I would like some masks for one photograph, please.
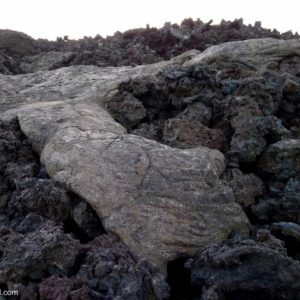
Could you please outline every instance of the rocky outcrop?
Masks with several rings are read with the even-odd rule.
[[[23,33],[10,30],[0,30],[0,49],[2,50],[6,50],[10,52],[22,55],[28,55],[37,53],[36,44],[36,42],[32,38],[27,35]]]
[[[32,73],[40,71],[45,71],[52,70],[68,65],[69,62],[74,58],[75,54],[71,52],[59,52],[51,51],[49,52],[40,54],[32,56],[27,56],[21,61],[20,66],[21,73]]]
[[[130,30],[123,33],[117,32],[112,36],[104,38],[99,35],[93,37],[85,37],[79,40],[72,40],[67,37],[58,37],[56,41],[50,41],[41,39],[35,40],[22,33],[4,29],[0,33],[0,51],[9,56],[9,60],[13,62],[13,67],[9,67],[7,72],[7,63],[3,64],[0,58],[0,73],[7,74],[17,74],[58,68],[75,65],[95,65],[100,67],[115,66],[132,66],[150,64],[172,58],[192,49],[202,51],[212,46],[228,42],[262,38],[287,39],[298,39],[299,35],[288,32],[282,34],[275,30],[271,31],[262,27],[260,21],[253,26],[244,24],[242,18],[227,22],[223,20],[219,25],[212,25],[212,20],[206,23],[199,20],[185,19],[180,25],[167,23],[160,29],[148,27]],[[282,62],[282,69],[294,69],[297,73],[297,59],[286,58]]]
[[[300,294],[300,289],[299,284],[294,284],[300,280],[299,275],[300,263],[293,260],[285,256],[284,249],[280,244],[273,241],[263,240],[256,242],[252,240],[246,240],[244,241],[227,241],[219,245],[213,246],[205,251],[199,256],[187,262],[187,266],[191,271],[191,290],[195,298],[201,296],[201,300],[212,299],[265,299],[297,299]],[[261,232],[259,236],[264,236]]]
[[[40,108],[36,117],[28,111],[19,118],[21,128],[38,149],[42,149],[41,158],[49,173],[52,177],[83,197],[93,206],[100,216],[106,229],[118,234],[138,258],[147,258],[163,268],[167,262],[179,255],[192,255],[195,251],[216,240],[223,240],[235,229],[247,233],[246,220],[240,208],[236,205],[231,191],[218,179],[225,167],[223,155],[217,151],[204,148],[185,150],[175,149],[144,138],[126,134],[124,129],[113,121],[108,114],[94,105],[80,104],[73,106],[61,103],[55,103],[50,107]],[[48,132],[40,131],[39,125],[48,128]],[[39,120],[42,113],[43,125]]]
[[[266,70],[274,69],[278,69],[279,65],[284,58],[292,56],[300,56],[300,45],[299,40],[292,40],[286,41],[269,38],[264,39],[253,39],[245,41],[238,41],[210,47],[198,56],[186,63],[187,66],[197,63],[204,62],[211,64],[216,64],[218,68],[232,62],[236,63],[244,68],[249,72],[254,71],[258,71],[262,72]]]
[[[21,299],[109,299],[117,297],[135,299],[167,299],[169,294],[169,288],[163,277],[153,265],[146,261],[142,261],[138,264],[125,245],[115,235],[106,233],[98,216],[88,203],[77,195],[71,193],[60,186],[53,179],[49,178],[44,168],[40,165],[38,156],[33,151],[26,137],[21,133],[18,122],[15,120],[9,123],[0,122],[0,286],[5,290],[17,290]]]
[[[296,62],[300,45],[298,40],[281,41],[269,39],[228,43],[210,48],[203,52],[190,51],[168,61],[134,67],[118,67],[76,66],[15,76],[0,75],[0,95],[1,119],[7,122],[16,118],[23,133],[37,152],[50,177],[23,181],[23,174],[35,174],[32,167],[22,168],[16,163],[5,164],[6,158],[1,163],[6,166],[1,174],[0,193],[11,195],[10,185],[15,186],[14,197],[4,200],[6,213],[25,221],[14,227],[6,217],[4,226],[18,228],[20,243],[27,238],[36,240],[35,234],[40,235],[39,226],[58,226],[50,222],[59,222],[68,228],[76,226],[80,241],[93,246],[100,237],[97,226],[119,237],[132,256],[125,258],[127,274],[132,266],[145,265],[151,282],[150,287],[158,299],[167,297],[167,289],[161,280],[155,288],[155,278],[161,278],[156,266],[165,276],[175,258],[175,271],[178,262],[196,254],[195,262],[200,256],[201,264],[189,264],[194,277],[184,279],[196,288],[195,297],[206,299],[237,298],[244,294],[249,298],[261,291],[263,296],[276,299],[272,278],[278,287],[278,297],[298,298],[298,252],[293,250],[298,243],[299,203],[299,124],[297,114],[300,82],[294,69],[287,73],[288,59]],[[38,287],[40,295],[63,293],[59,286],[68,285],[67,298],[80,287],[71,278],[69,265],[62,268],[63,280],[55,272]],[[51,265],[54,258],[43,254],[53,251],[42,241],[42,258],[46,266]],[[70,266],[77,265],[72,260],[81,247],[71,239]],[[40,63],[41,56],[36,56],[37,69],[53,66],[51,60]],[[269,240],[267,245],[259,244],[259,238],[252,236],[257,230]],[[128,297],[140,297],[140,284]],[[67,230],[60,230],[61,235],[57,240],[69,239]],[[95,280],[94,292],[101,292],[101,281]],[[256,267],[263,282],[258,284],[254,278]],[[271,268],[271,260],[276,257],[276,271]],[[76,193],[75,199],[70,199],[66,190]],[[4,142],[3,148],[7,156],[12,155]],[[122,295],[113,288],[109,296]],[[236,269],[235,261],[243,271],[244,277]],[[99,270],[102,275],[108,267],[104,264]],[[185,36],[175,32],[176,37],[184,41]],[[224,252],[224,264],[217,262]],[[285,268],[290,271],[291,277],[284,275]],[[135,284],[143,274],[134,276]],[[86,273],[81,273],[81,278],[86,278]],[[168,277],[173,288],[175,283]],[[93,253],[91,261],[97,260]],[[54,192],[47,196],[43,192]],[[23,273],[16,277],[20,281]]]
[[[232,230],[240,230],[243,234],[247,234],[247,219],[239,206],[235,203],[232,192],[219,179],[225,167],[224,157],[219,151],[202,148],[181,150],[162,145],[138,136],[128,135],[123,127],[114,121],[108,113],[98,105],[81,102],[98,100],[107,103],[113,90],[127,77],[154,76],[157,72],[169,67],[179,65],[195,53],[191,52],[171,61],[143,67],[114,69],[98,69],[94,67],[80,67],[68,69],[60,69],[54,72],[13,77],[3,77],[2,81],[15,80],[12,97],[14,107],[20,100],[24,103],[38,101],[29,105],[8,111],[3,117],[18,116],[21,128],[33,145],[41,154],[41,158],[50,176],[88,201],[98,213],[106,229],[119,235],[132,252],[140,259],[147,258],[165,271],[167,262],[181,255],[192,255],[200,249],[213,242],[226,238]],[[29,77],[33,85],[25,90]],[[6,84],[6,97],[10,91]],[[76,99],[70,99],[71,94],[75,95]],[[67,101],[53,101],[59,98]],[[53,90],[53,95],[46,90]],[[50,100],[55,102],[40,102]],[[10,103],[2,105],[9,107]],[[75,104],[80,99],[81,103]]]
[[[179,65],[199,53],[196,51],[189,51],[175,58],[170,62],[167,61],[151,65],[133,67],[109,68],[101,68],[94,66],[75,66],[68,68],[61,68],[52,72],[40,72],[29,74],[14,76],[0,76],[0,102],[2,113],[2,119],[9,119],[17,114],[10,109],[16,107],[18,111],[25,109],[24,105],[39,102],[41,106],[43,102],[61,101],[73,103],[90,101],[98,103],[109,102],[111,98],[118,90],[119,85],[130,78],[144,77],[154,75],[171,65]],[[11,111],[6,114],[9,109]]]

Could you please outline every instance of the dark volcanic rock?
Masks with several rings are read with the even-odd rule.
[[[199,121],[190,121],[183,117],[184,118],[177,118],[169,119],[165,124],[163,131],[163,140],[165,143],[174,147],[183,148],[187,148],[199,146],[203,146],[220,150],[224,149],[224,145],[225,139],[222,130],[216,129],[211,129],[205,126]]]
[[[244,174],[238,169],[228,169],[223,175],[224,180],[226,180],[232,189],[234,193],[236,201],[246,210],[255,203],[256,198],[263,195],[265,187],[263,182],[260,178],[253,174]]]
[[[270,176],[274,176],[278,181],[284,181],[292,177],[294,177],[300,174],[300,140],[292,139],[286,139],[273,144],[268,148],[260,159],[258,166],[262,172]]]
[[[259,227],[268,225],[273,230],[268,235],[272,243],[259,243],[260,236],[257,241],[224,242],[221,246],[211,247],[196,258],[191,266],[192,274],[191,281],[183,268],[169,267],[169,275],[172,288],[172,299],[200,299],[251,299],[255,298],[280,299],[297,299],[300,294],[298,283],[299,259],[299,225],[300,221],[299,188],[299,132],[298,116],[299,84],[293,73],[280,75],[274,71],[257,74],[236,72],[233,66],[230,72],[224,69],[218,70],[202,62],[197,66],[176,67],[161,73],[156,78],[132,80],[122,84],[116,97],[109,105],[114,105],[113,116],[131,132],[179,148],[192,148],[199,145],[220,149],[227,156],[228,166],[222,177],[232,189],[236,200],[244,209],[253,224]],[[131,119],[139,115],[123,107],[123,96],[133,97],[143,110],[141,117],[135,120],[134,124],[129,122],[129,117],[124,118],[128,112]],[[274,236],[285,242],[280,243]],[[179,259],[174,264],[181,264]],[[292,270],[288,275],[285,270]],[[237,232],[232,237],[239,236]]]
[[[300,182],[298,177],[294,178],[290,178],[286,184],[279,182],[272,182],[272,181],[268,183],[269,195],[264,199],[260,199],[257,203],[252,206],[252,211],[258,220],[265,222],[273,222],[288,221],[293,222],[300,223]]]
[[[276,223],[272,224],[271,229],[273,234],[285,242],[286,248],[287,246],[288,255],[299,261],[300,261],[300,225],[294,223],[288,222],[278,222],[280,223]]]
[[[167,24],[160,30],[150,28],[130,31],[104,39],[99,36],[75,41],[66,38],[51,42],[40,40],[36,41],[23,34],[7,31],[0,32],[0,73],[1,118],[9,120],[16,116],[19,121],[0,122],[0,288],[18,289],[22,299],[163,299],[197,299],[298,299],[300,295],[300,228],[300,137],[299,106],[300,92],[299,67],[300,43],[296,40],[284,41],[279,39],[299,38],[289,33],[283,35],[263,29],[258,23],[253,27],[243,25],[242,20],[223,22],[217,26],[187,19],[180,26]],[[169,61],[160,62],[193,47],[204,52],[191,51]],[[140,67],[105,68],[101,67],[144,64],[159,63]],[[164,271],[168,263],[167,282],[150,260]],[[42,166],[27,137],[41,156]],[[238,41],[205,49],[210,46],[233,40]],[[274,39],[240,40],[268,36]],[[202,249],[199,253],[184,266],[187,259]],[[58,181],[60,185],[48,176],[45,168]],[[99,215],[106,229],[118,233],[118,237],[103,228]],[[247,216],[251,222],[249,238]],[[90,64],[95,66],[73,66],[80,64]],[[30,72],[20,76],[9,75]]]
[[[3,52],[6,52],[2,50],[0,50],[0,73],[3,74],[8,75],[15,74],[19,72],[19,68],[16,61],[11,57]]]
[[[54,180],[49,178],[44,168],[40,165],[37,154],[33,151],[27,140],[20,130],[17,121],[7,123],[0,122],[0,200],[2,213],[6,215],[11,221],[11,225],[16,228],[24,228],[25,224],[29,225],[40,217],[55,221],[60,224],[72,219],[79,228],[84,228],[89,231],[94,232],[93,235],[98,235],[104,232],[102,225],[98,217],[90,206],[78,196],[73,195],[57,184]],[[85,215],[84,222],[79,215]],[[28,227],[26,231],[32,231]]]
[[[76,55],[72,52],[59,52],[52,51],[40,54],[39,54],[32,56],[28,56],[24,57],[24,58],[20,64],[21,73],[31,73],[40,71],[44,71],[51,70],[59,68],[66,66],[72,61],[75,56]]]
[[[43,224],[33,231],[25,235],[14,232],[6,227],[1,227],[1,253],[2,253],[0,269],[0,283],[5,285],[8,281],[19,282],[25,280],[32,281],[39,280],[44,277],[53,272],[58,272],[66,275],[71,273],[77,258],[81,251],[79,241],[72,239],[70,235],[65,235],[60,228],[53,223],[49,221]]]
[[[23,216],[31,212],[33,212],[49,219],[56,221],[64,221],[68,216],[71,205],[70,204],[70,198],[66,191],[57,185],[53,180],[49,179],[43,179],[31,180],[27,178],[22,182],[17,185],[22,185],[21,192],[15,194],[11,196],[8,205],[8,211],[11,217]]]
[[[104,235],[96,239],[85,247],[84,255],[80,257],[80,262],[73,271],[73,275],[70,278],[54,275],[42,281],[39,285],[39,292],[41,299],[113,299],[117,298],[122,299],[167,299],[169,291],[168,285],[163,280],[163,278],[156,269],[142,262],[138,265],[126,248],[114,235]]]
[[[231,22],[222,21],[219,25],[211,25],[211,21],[205,24],[199,19],[195,21],[188,19],[183,21],[180,25],[167,23],[161,29],[146,27],[148,28],[130,30],[123,33],[117,32],[114,36],[110,36],[105,39],[98,35],[95,38],[87,37],[78,41],[70,40],[66,38],[58,38],[56,42],[50,42],[43,40],[36,41],[42,51],[53,51],[72,52],[76,53],[74,60],[70,62],[71,65],[86,64],[91,64],[101,66],[115,66],[132,65],[153,63],[173,57],[191,49],[196,49],[201,51],[213,45],[221,44],[225,42],[250,39],[271,37],[278,39],[285,39],[298,38],[298,36],[289,33],[281,34],[276,31],[271,31],[260,26],[255,27],[244,25],[242,19]],[[284,62],[282,68],[284,68]]]
[[[276,141],[289,134],[289,132],[282,124],[280,120],[275,117],[271,116],[263,117],[251,117],[251,116],[247,118],[239,116],[239,121],[236,117],[232,119],[231,124],[235,131],[234,135],[232,137],[230,145],[230,155],[237,159],[239,163],[246,163],[255,162],[258,156],[262,153],[264,149],[267,145],[267,139]]]
[[[219,25],[213,25],[209,22],[205,24],[200,20],[185,19],[180,25],[167,23],[161,29],[146,27],[148,28],[129,30],[123,33],[117,32],[112,36],[104,38],[98,35],[94,38],[88,37],[78,40],[71,40],[66,37],[62,38],[58,37],[56,41],[51,41],[40,39],[34,40],[25,34],[9,30],[0,30],[0,52],[3,48],[5,56],[0,53],[0,73],[7,74],[27,73],[44,70],[50,70],[66,66],[75,65],[120,66],[149,64],[168,59],[192,49],[196,49],[202,51],[213,45],[221,44],[226,42],[260,38],[295,39],[299,37],[289,32],[281,34],[275,30],[264,29],[260,26],[244,25],[242,19],[231,22],[222,21]],[[287,69],[293,69],[296,75],[298,59],[291,57],[283,60],[280,67],[282,73]],[[243,73],[246,66],[236,65],[234,68],[229,64],[226,72],[236,73],[239,68]]]
[[[20,66],[20,63],[25,55],[32,55],[38,53],[38,49],[36,46],[36,41],[27,35],[23,33],[10,30],[0,30],[0,73],[8,75],[22,73]]]
[[[217,90],[218,84],[218,79],[215,71],[205,64],[201,64],[189,68],[177,67],[173,67],[160,74],[157,79],[149,82],[149,79],[132,80],[121,85],[119,89],[119,93],[114,97],[113,101],[109,102],[107,107],[116,120],[129,130],[138,135],[148,137],[175,147],[184,148],[189,148],[200,145],[218,149],[223,149],[224,139],[222,130],[210,128],[212,115],[211,103],[213,98],[217,96],[212,90]]]
[[[0,49],[3,49],[13,53],[22,54],[20,55],[35,54],[37,51],[36,46],[36,42],[32,38],[27,35],[23,33],[10,30],[0,30]]]
[[[219,245],[212,246],[201,254],[188,262],[187,265],[191,272],[191,288],[194,298],[205,300],[212,299],[216,300],[220,299],[298,299],[300,295],[300,288],[299,284],[300,280],[300,263],[293,260],[285,255],[284,249],[268,242],[255,242],[251,240],[237,241],[232,241],[228,240]]]
[[[107,235],[97,215],[90,205],[77,195],[73,195],[49,178],[44,168],[40,166],[38,158],[19,129],[17,121],[7,123],[0,122],[0,255],[0,286],[19,291],[20,299],[110,299],[114,298],[143,299],[167,299],[169,294],[169,287],[158,270],[146,261],[137,262],[123,243],[115,236],[111,234]]]
[[[88,201],[100,216],[107,231],[112,231],[123,240],[136,257],[153,261],[165,273],[168,261],[180,255],[192,255],[212,242],[220,241],[228,236],[233,229],[241,231],[243,235],[248,235],[248,220],[241,208],[235,201],[231,189],[219,179],[225,167],[225,158],[219,151],[202,147],[191,149],[177,149],[134,135],[127,134],[124,128],[114,120],[99,102],[109,101],[116,93],[120,83],[131,78],[155,77],[160,71],[167,70],[168,76],[180,80],[177,90],[180,94],[189,95],[191,86],[196,91],[217,85],[207,66],[199,64],[192,68],[187,68],[192,74],[186,84],[179,66],[197,54],[194,50],[168,62],[136,67],[104,68],[81,66],[23,75],[15,77],[0,76],[0,83],[5,84],[3,96],[4,109],[16,104],[12,99],[26,104],[23,112],[17,113],[21,128],[37,150],[41,155],[41,159],[50,175],[63,185]],[[174,98],[174,113],[180,111],[180,105]],[[73,221],[67,219],[65,225],[67,232]],[[160,115],[159,107],[154,107],[153,113]],[[165,104],[158,86],[161,105]],[[10,110],[1,116],[9,118]],[[179,216],[185,222],[177,222]],[[32,84],[28,88],[28,78]],[[78,100],[78,106],[72,104]],[[51,101],[50,106],[44,101]],[[11,95],[8,102],[4,100]],[[161,110],[162,115],[168,112]],[[15,106],[15,112],[20,108]]]

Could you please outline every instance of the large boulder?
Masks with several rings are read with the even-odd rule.
[[[114,121],[106,111],[92,104],[81,104],[73,105],[60,102],[55,102],[50,105],[27,111],[18,115],[21,128],[41,154],[41,160],[53,178],[88,201],[98,213],[106,229],[119,235],[138,259],[146,258],[157,264],[164,272],[167,262],[181,255],[192,255],[215,241],[224,239],[235,229],[247,235],[247,219],[238,204],[235,203],[232,191],[219,178],[225,168],[225,157],[218,151],[202,147],[185,150],[175,149],[135,135],[126,134],[125,129]]]

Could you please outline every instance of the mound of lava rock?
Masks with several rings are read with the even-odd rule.
[[[238,235],[233,234],[231,239],[215,245],[192,259],[180,258],[169,264],[169,281],[172,287],[171,299],[296,299],[300,297],[299,273],[300,263],[300,138],[299,116],[300,83],[299,75],[288,69],[284,60],[277,71],[269,71],[250,76],[246,67],[227,63],[220,72],[210,65],[204,64],[182,67],[175,67],[162,72],[154,79],[145,78],[129,80],[121,85],[118,94],[107,105],[108,110],[130,133],[148,138],[173,147],[185,149],[202,146],[220,150],[226,156],[227,166],[222,178],[233,190],[236,200],[243,208],[251,222],[251,239],[245,240]]]
[[[241,20],[213,25],[199,21],[185,20],[180,26],[167,24],[161,29],[148,28],[119,33],[105,39],[99,37],[73,41],[66,37],[53,42],[32,39],[24,34],[7,31],[0,31],[0,139],[0,290],[18,290],[19,295],[11,299],[69,300],[124,299],[185,299],[218,300],[300,299],[300,45],[297,35],[266,30],[257,23],[254,27],[243,25]],[[178,57],[172,57],[193,48],[204,52],[190,51]],[[230,41],[239,41],[254,38],[268,38],[221,44]],[[137,67],[105,67],[144,64]]]
[[[169,59],[191,49],[196,49],[202,51],[213,45],[221,44],[226,42],[260,38],[291,39],[299,39],[298,33],[287,32],[282,34],[276,30],[264,29],[258,21],[254,26],[243,24],[242,18],[234,21],[223,21],[218,25],[212,25],[212,21],[205,23],[200,20],[185,19],[180,25],[167,23],[160,29],[148,27],[139,29],[129,30],[123,33],[117,32],[112,36],[104,38],[99,35],[95,37],[85,37],[79,40],[71,40],[66,36],[55,41],[50,41],[42,39],[35,40],[22,33],[6,30],[0,30],[0,73],[7,74],[17,74],[56,69],[62,67],[74,65],[120,66],[149,64]]]
[[[141,261],[138,265],[136,260],[124,245],[115,235],[106,233],[99,218],[89,204],[80,197],[69,192],[49,178],[46,171],[39,162],[38,156],[33,151],[26,138],[21,132],[17,120],[9,123],[0,122],[0,286],[2,290],[17,290],[20,296],[15,298],[32,300],[37,299],[148,299],[167,299],[169,294],[169,287],[157,270],[146,262]]]

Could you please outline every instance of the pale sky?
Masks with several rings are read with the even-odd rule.
[[[151,26],[160,27],[166,22],[179,23],[185,18],[201,19],[206,22],[213,18],[214,23],[219,23],[221,19],[230,20],[242,17],[245,24],[252,24],[256,21],[262,21],[262,26],[271,29],[275,28],[282,32],[290,30],[300,33],[300,19],[299,14],[300,0],[271,1],[267,0],[250,0],[246,1],[240,0],[148,0],[77,0],[0,0],[0,28],[21,31],[35,38],[55,39],[59,36],[67,35],[71,38],[80,38],[84,36],[94,36],[98,34],[103,36],[110,35],[117,31],[124,31],[128,29],[143,27],[147,24]]]

